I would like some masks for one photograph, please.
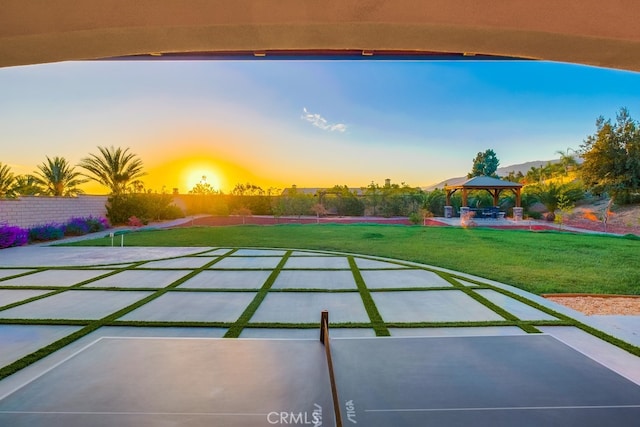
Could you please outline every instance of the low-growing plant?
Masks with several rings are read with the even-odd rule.
[[[111,226],[106,218],[99,218],[90,216],[88,217],[72,217],[64,226],[64,236],[75,236],[84,235],[89,233],[103,231]]]
[[[28,243],[28,230],[15,226],[10,226],[3,223],[0,227],[0,249],[16,246],[20,246],[24,245]]]
[[[75,236],[84,235],[89,233],[89,226],[84,218],[74,217],[69,220],[64,226],[64,236]]]
[[[141,227],[147,223],[134,216],[132,216],[128,219],[127,224],[128,226],[135,227]]]
[[[62,239],[64,236],[64,232],[65,226],[57,223],[50,223],[46,224],[40,225],[30,228],[28,234],[30,243],[31,242],[48,241]]]

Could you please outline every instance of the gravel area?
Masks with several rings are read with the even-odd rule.
[[[573,309],[588,315],[640,315],[640,297],[636,296],[573,296],[545,295],[545,298]]]

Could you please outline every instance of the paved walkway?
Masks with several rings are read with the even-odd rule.
[[[510,286],[461,273],[408,262],[357,255],[296,250],[211,247],[207,248],[65,247],[37,246],[3,250],[0,273],[0,368],[9,367],[24,357],[40,350],[43,358],[0,382],[0,397],[101,337],[138,337],[317,338],[320,310],[330,310],[333,337],[418,336],[471,336],[526,335],[540,332],[551,335],[640,385],[640,358],[585,332],[576,322],[598,329],[640,347],[639,324],[629,321],[603,322],[602,316],[592,318]],[[79,338],[49,355],[46,347],[74,334]]]

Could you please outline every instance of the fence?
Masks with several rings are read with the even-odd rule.
[[[5,224],[27,228],[37,225],[54,222],[63,223],[74,217],[103,217],[107,214],[105,206],[108,196],[104,195],[83,195],[76,197],[61,197],[25,196],[15,199],[0,199],[0,224]]]

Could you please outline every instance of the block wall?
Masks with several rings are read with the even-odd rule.
[[[27,228],[38,225],[54,222],[63,223],[74,217],[106,217],[106,206],[108,196],[83,195],[76,197],[41,197],[26,196],[15,199],[0,199],[0,224],[5,224]]]

